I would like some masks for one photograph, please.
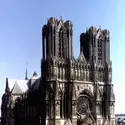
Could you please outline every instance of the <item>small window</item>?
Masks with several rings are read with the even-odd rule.
[[[21,101],[21,98],[19,97],[17,97],[15,101],[16,103],[17,101],[17,103]]]
[[[77,86],[77,90],[79,90],[79,86]]]

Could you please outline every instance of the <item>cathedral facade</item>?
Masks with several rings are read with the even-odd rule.
[[[3,95],[1,109],[2,115],[1,121],[2,125],[85,125],[115,125],[115,96],[113,91],[112,76],[112,64],[110,60],[110,34],[108,30],[97,29],[93,26],[88,29],[85,33],[81,33],[80,38],[80,53],[77,59],[74,58],[73,47],[73,25],[71,21],[64,22],[62,19],[58,20],[52,16],[42,28],[42,49],[41,72],[41,76],[37,78],[37,73],[34,73],[32,78],[30,79],[27,78],[20,83],[19,80],[12,80],[6,79],[6,85],[5,92]]]

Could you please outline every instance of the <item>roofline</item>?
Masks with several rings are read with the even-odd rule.
[[[19,79],[15,78],[10,78],[6,77],[6,79],[16,80],[20,80],[29,81],[29,78],[28,80],[17,78]]]
[[[125,114],[115,114],[115,116],[125,116]]]

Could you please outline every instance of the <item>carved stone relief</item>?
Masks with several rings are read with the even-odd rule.
[[[83,70],[81,70],[81,80],[83,80]]]
[[[80,71],[80,70],[78,70],[78,80],[80,80],[80,74],[81,76]]]
[[[51,118],[54,118],[54,104],[53,100],[51,100],[50,105],[51,105],[51,109],[50,114],[51,112]]]
[[[62,75],[62,67],[60,67],[60,73],[59,77],[60,75],[59,79],[61,79]]]
[[[103,72],[101,70],[100,75],[100,81],[103,82]]]
[[[65,78],[65,67],[63,67],[63,76],[62,74],[64,80]]]
[[[89,71],[87,71],[86,74],[86,81],[89,81]]]
[[[75,78],[77,81],[77,70],[75,70]]]
[[[60,67],[58,67],[58,79],[60,79]]]
[[[89,81],[92,81],[92,71],[89,71]]]
[[[74,79],[74,71],[72,67],[70,71],[71,73],[71,77],[70,75],[71,79]]]
[[[109,72],[108,79],[109,82],[113,81],[112,80],[112,76],[111,72]]]
[[[100,106],[101,105],[97,104],[96,109],[96,114],[99,115],[100,115]]]
[[[71,121],[69,120],[71,119],[69,119],[65,121],[64,124],[65,125],[72,125]]]
[[[50,78],[52,78],[53,74],[53,67],[51,65],[50,72]]]
[[[101,73],[102,72],[98,71],[98,80],[97,81],[101,82]]]
[[[54,77],[55,79],[57,76],[57,69],[58,68],[54,67],[54,73],[53,71]]]
[[[95,76],[94,74],[95,78],[95,81],[98,81],[98,72],[96,71],[94,72]]]
[[[49,114],[49,104],[47,100],[46,102],[46,115],[48,118]]]
[[[83,75],[84,77],[83,76],[84,80],[85,82],[86,80],[86,72],[85,70]]]
[[[90,108],[89,105],[90,107],[90,103],[88,97],[80,95],[82,96],[78,97],[77,102],[77,108],[76,106],[77,110],[77,113],[80,115],[86,115],[88,111],[89,110],[91,110],[88,108]]]
[[[55,101],[55,111],[56,109],[55,114],[56,116],[60,116],[60,101]]]
[[[55,125],[60,125],[60,121],[58,120],[56,120],[55,123]]]
[[[76,102],[74,101],[72,101],[72,115],[74,115],[75,117],[76,113]]]
[[[91,118],[90,117],[86,119],[85,124],[88,125],[93,125],[94,124]]]
[[[60,75],[62,80],[63,78],[63,67],[61,67],[61,74]]]

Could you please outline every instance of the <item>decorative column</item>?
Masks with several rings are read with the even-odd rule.
[[[56,87],[55,91],[56,89],[55,94],[55,125],[60,125],[60,117],[61,119],[60,112],[60,104],[61,100],[60,102],[59,88],[59,83],[56,81],[55,85],[56,83]]]
[[[99,87],[99,84],[97,84],[95,85],[96,95],[96,115],[97,125],[101,124],[102,115],[101,114],[102,100],[101,99]]]
[[[77,102],[76,97],[76,92],[75,88],[74,83],[72,83],[73,87],[72,88],[72,125],[77,125],[77,119],[76,106],[76,100]]]

